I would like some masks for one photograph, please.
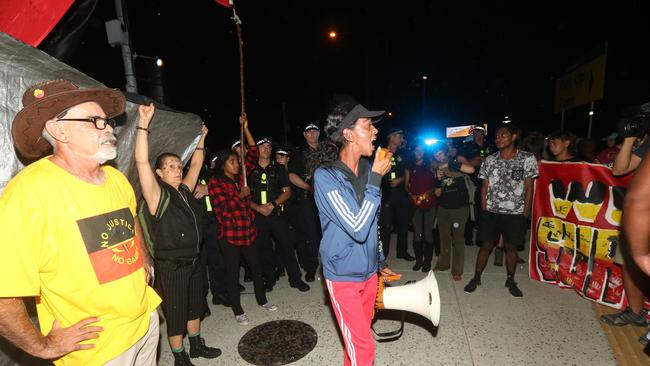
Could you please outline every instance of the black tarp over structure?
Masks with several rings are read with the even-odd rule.
[[[103,87],[100,83],[43,52],[19,41],[0,31],[0,82],[2,86],[0,90],[0,155],[2,159],[0,165],[0,193],[12,177],[30,161],[21,160],[14,148],[11,135],[11,124],[15,115],[22,107],[22,94],[29,86],[43,81],[63,78],[71,81],[82,88]],[[151,123],[150,146],[150,156],[153,161],[161,152],[170,152],[178,154],[184,162],[188,161],[201,135],[201,119],[198,115],[173,110],[163,105],[156,104],[157,110]],[[147,103],[152,100],[144,96],[128,94],[126,112],[118,121],[122,124],[115,129],[118,140],[118,156],[112,164],[125,174],[136,189],[138,186],[134,158],[135,128],[138,116],[137,109],[139,103]],[[119,67],[119,60],[115,60],[115,67]],[[112,67],[109,63],[105,67]]]

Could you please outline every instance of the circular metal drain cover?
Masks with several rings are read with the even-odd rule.
[[[238,351],[241,357],[248,362],[255,365],[261,366],[274,365],[284,365],[297,361],[306,355],[316,346],[318,337],[316,331],[309,325],[300,321],[290,320],[280,320],[264,323],[254,328],[247,332],[240,340],[238,346]]]

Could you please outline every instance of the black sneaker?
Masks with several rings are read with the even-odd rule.
[[[642,326],[646,326],[646,320],[643,312],[639,314],[634,313],[629,307],[623,311],[618,313],[602,315],[600,318],[600,320],[610,325],[619,326],[629,325]]]
[[[518,287],[516,282],[514,281],[506,281],[505,285],[508,289],[511,295],[516,298],[520,298],[523,297],[523,293],[521,291]]]
[[[482,284],[481,283],[480,279],[474,278],[464,287],[464,291],[467,293],[472,293],[476,290],[477,286],[479,286]]]
[[[206,346],[204,339],[199,336],[194,337],[188,337],[190,342],[190,357],[193,358],[201,357],[210,359],[215,358],[220,356],[222,352],[219,348],[215,348]]]
[[[172,352],[174,356],[174,366],[194,366],[191,362],[189,356],[186,351],[182,351],[184,352]]]
[[[290,283],[290,287],[298,289],[301,292],[305,292],[310,290],[310,286],[304,282],[303,281],[299,281],[299,282],[291,284]]]

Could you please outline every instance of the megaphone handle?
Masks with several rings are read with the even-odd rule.
[[[398,339],[402,336],[404,328],[405,314],[404,312],[401,312],[401,321],[400,328],[396,330],[387,332],[378,333],[374,328],[374,322],[371,327],[373,333],[379,338],[374,338],[378,342],[387,342],[394,341]]]

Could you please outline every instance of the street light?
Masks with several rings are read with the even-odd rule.
[[[157,66],[161,68],[163,65],[163,61],[161,58],[157,57],[146,56],[135,53],[133,53],[133,58],[134,60],[138,58],[148,59],[154,61]]]
[[[162,74],[163,60],[159,57],[154,57],[142,55],[133,52],[133,60],[141,59],[150,61],[145,65],[140,62],[140,66],[136,67],[138,70],[138,80],[144,82],[149,88],[148,92],[153,99],[161,103],[164,103],[164,92]],[[152,67],[151,63],[155,64],[155,67]]]

